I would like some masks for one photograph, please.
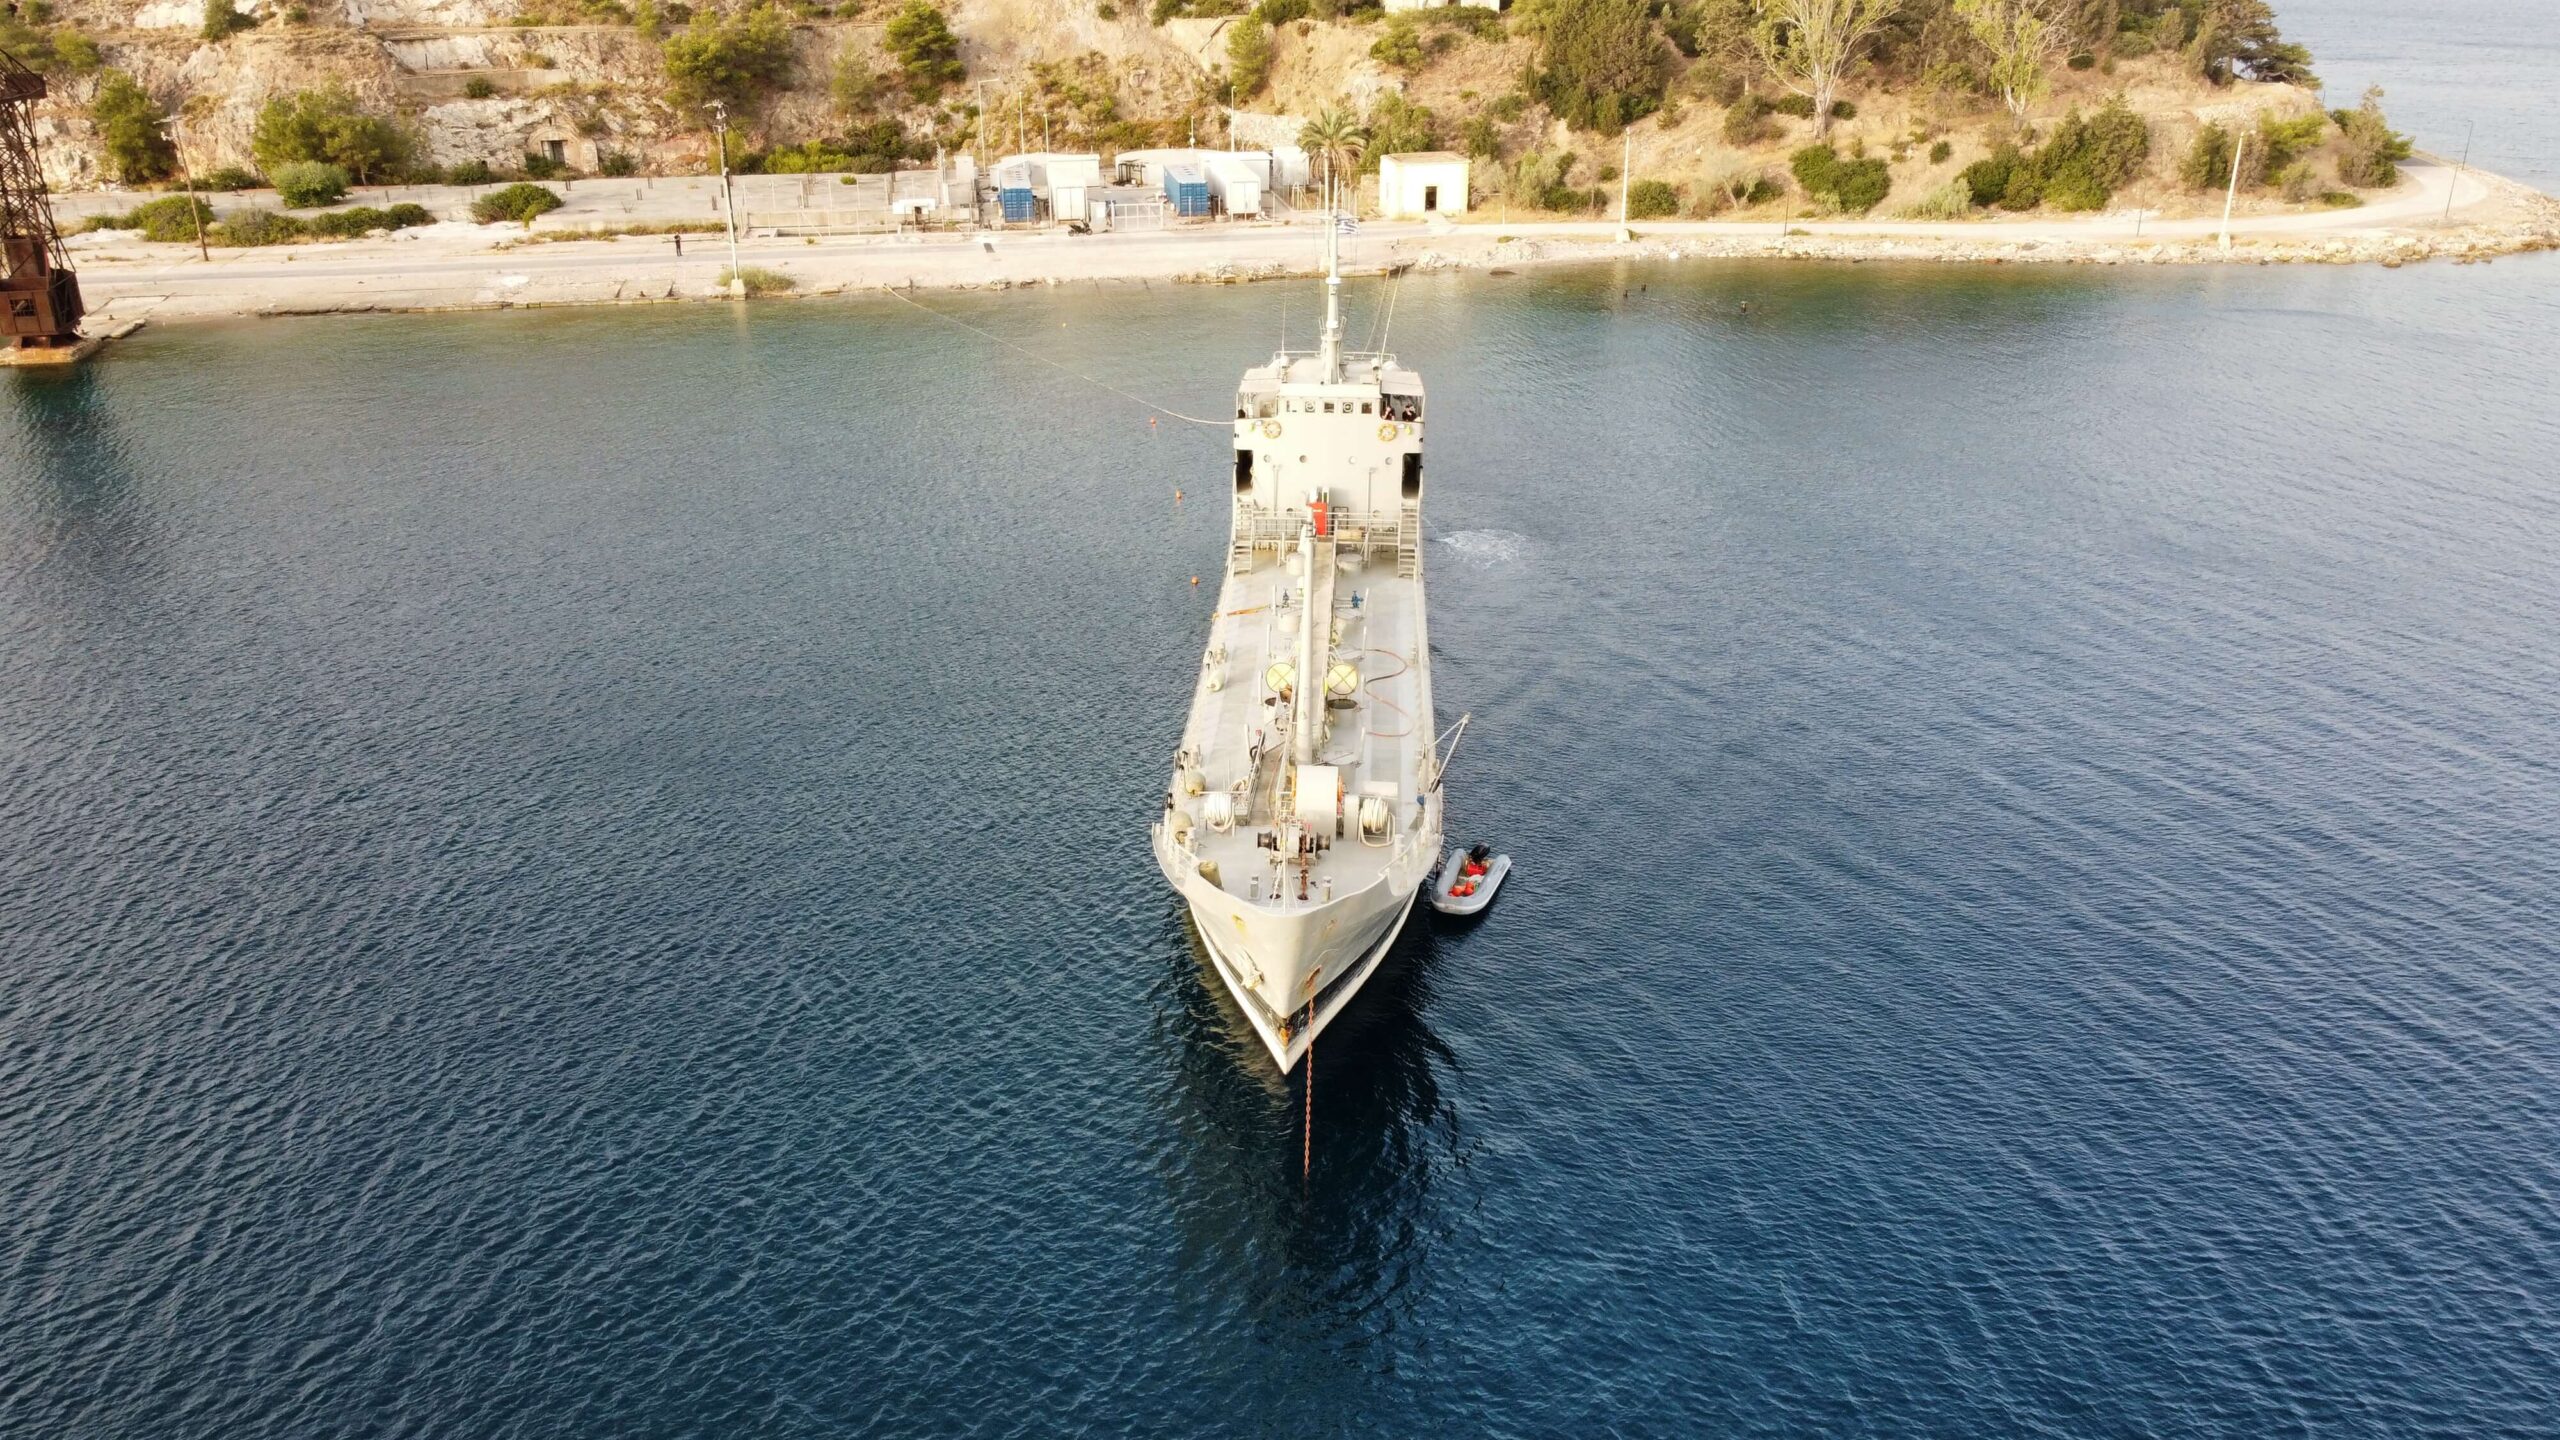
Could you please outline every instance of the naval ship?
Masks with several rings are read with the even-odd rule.
[[[1162,816],[1150,832],[1157,864],[1188,906],[1217,972],[1283,1072],[1290,1070],[1369,978],[1400,932],[1441,853],[1441,751],[1435,726],[1420,541],[1425,403],[1422,379],[1386,353],[1344,351],[1338,224],[1328,223],[1323,338],[1315,351],[1283,351],[1244,373],[1234,405],[1231,527],[1226,567]]]

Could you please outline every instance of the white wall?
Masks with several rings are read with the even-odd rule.
[[[1468,164],[1464,161],[1406,162],[1390,155],[1381,161],[1379,181],[1379,207],[1383,218],[1417,218],[1430,213],[1453,215],[1464,213],[1468,207]],[[1425,208],[1430,188],[1437,187],[1436,206]]]

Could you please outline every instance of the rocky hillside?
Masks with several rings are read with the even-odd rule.
[[[748,167],[867,170],[985,141],[994,150],[1288,139],[1325,110],[1365,124],[1372,151],[1443,147],[1474,154],[1479,207],[1561,213],[1613,205],[1622,156],[1645,185],[1639,213],[1701,215],[1769,207],[1956,215],[1980,208],[2203,205],[2215,137],[2251,136],[2253,204],[2344,204],[2389,178],[2367,152],[2389,143],[2327,119],[2308,81],[2310,57],[2280,40],[2264,0],[1899,0],[1839,58],[1826,89],[1766,22],[1803,7],[1859,9],[1848,0],[1523,0],[1507,15],[1474,8],[1392,15],[1310,0],[1051,0],[863,0],[687,5],[680,0],[235,0],[87,0],[21,0],[0,41],[50,72],[55,93],[38,114],[47,175],[62,189],[150,179],[152,170],[256,168],[258,117],[276,98],[335,88],[345,107],[390,120],[404,140],[391,175],[518,172],[701,173],[712,159],[705,99],[725,98]],[[94,102],[119,74],[139,83],[137,109],[177,115],[177,154],[137,160]],[[2115,119],[2075,131],[2076,113]]]

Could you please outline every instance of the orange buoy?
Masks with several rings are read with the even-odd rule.
[[[1196,587],[1199,583],[1199,578],[1196,574],[1190,577],[1190,584]]]

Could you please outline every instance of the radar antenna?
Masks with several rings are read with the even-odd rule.
[[[77,345],[84,308],[78,282],[67,261],[36,154],[31,118],[32,106],[47,94],[46,80],[7,53],[0,50],[0,339],[15,349],[55,349]]]

